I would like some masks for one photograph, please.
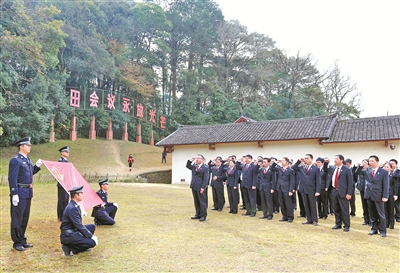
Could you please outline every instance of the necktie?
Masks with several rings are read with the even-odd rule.
[[[306,170],[306,172],[307,174],[309,169],[307,165]]]
[[[197,173],[199,169],[199,168],[197,165],[196,170]]]
[[[265,168],[264,170],[264,175],[265,175],[267,171],[266,170]]]
[[[335,177],[334,186],[337,190],[338,188],[338,175],[339,177],[340,168],[337,168]]]
[[[282,170],[282,175],[284,173],[285,169],[283,167]]]
[[[247,171],[249,166],[247,164],[246,167],[246,171]]]
[[[376,170],[372,170],[372,179],[374,179],[375,171]]]

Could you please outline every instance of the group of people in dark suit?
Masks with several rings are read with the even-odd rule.
[[[294,163],[285,156],[280,161],[275,158],[260,158],[254,161],[252,156],[248,154],[237,161],[235,156],[231,156],[224,160],[220,157],[209,161],[207,166],[202,155],[187,161],[186,167],[192,171],[191,185],[196,212],[192,219],[206,220],[208,203],[207,192],[208,185],[212,187],[213,201],[213,210],[222,211],[225,203],[224,190],[224,185],[227,186],[230,213],[237,214],[240,197],[242,197],[243,208],[247,211],[241,215],[254,217],[258,211],[262,211],[261,219],[271,220],[280,208],[282,217],[279,221],[292,223],[294,219],[294,212],[297,208],[296,191],[299,198],[300,216],[307,219],[301,224],[318,226],[318,219],[327,219],[330,213],[335,216],[335,224],[332,229],[343,229],[344,233],[350,231],[350,218],[355,216],[355,207],[351,209],[350,201],[355,199],[355,187],[360,191],[363,210],[364,225],[371,225],[370,235],[380,233],[382,237],[386,236],[386,227],[393,228],[396,217],[395,209],[398,199],[400,179],[400,171],[397,167],[397,161],[393,159],[379,167],[379,157],[372,155],[361,163],[352,167],[348,164],[352,160],[344,158],[341,154],[335,155],[332,166],[329,158],[318,157],[314,162],[313,154],[308,154]],[[278,208],[275,202],[276,195],[279,201]]]

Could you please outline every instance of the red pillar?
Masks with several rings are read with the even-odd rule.
[[[153,130],[151,130],[150,143],[150,145],[154,146],[154,135]]]
[[[142,143],[141,129],[141,125],[140,122],[137,126],[137,131],[136,142],[138,143]]]
[[[128,140],[128,123],[125,123],[124,131],[122,136],[122,140]]]
[[[90,126],[89,135],[89,139],[94,140],[96,139],[95,121],[95,116],[92,116]]]
[[[112,140],[113,138],[112,123],[111,119],[110,121],[109,119],[108,128],[106,134],[106,139]]]
[[[54,119],[52,119],[50,123],[51,127],[50,137],[49,142],[55,142],[55,138],[54,125]]]
[[[69,140],[74,141],[77,139],[76,122],[76,118],[74,115],[71,120],[71,123]]]

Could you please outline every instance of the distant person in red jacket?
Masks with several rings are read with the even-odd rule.
[[[129,171],[133,170],[132,169],[132,164],[134,163],[134,159],[132,155],[133,154],[129,154],[128,159]]]

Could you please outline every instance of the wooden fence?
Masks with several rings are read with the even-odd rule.
[[[124,174],[100,174],[94,173],[96,174],[83,174],[84,179],[89,183],[97,183],[100,178],[108,178],[110,182],[136,182],[140,175]],[[50,174],[41,174],[39,173],[33,176],[33,182],[56,183],[56,181],[54,177]],[[8,185],[8,177],[6,176],[0,176],[0,185]]]

